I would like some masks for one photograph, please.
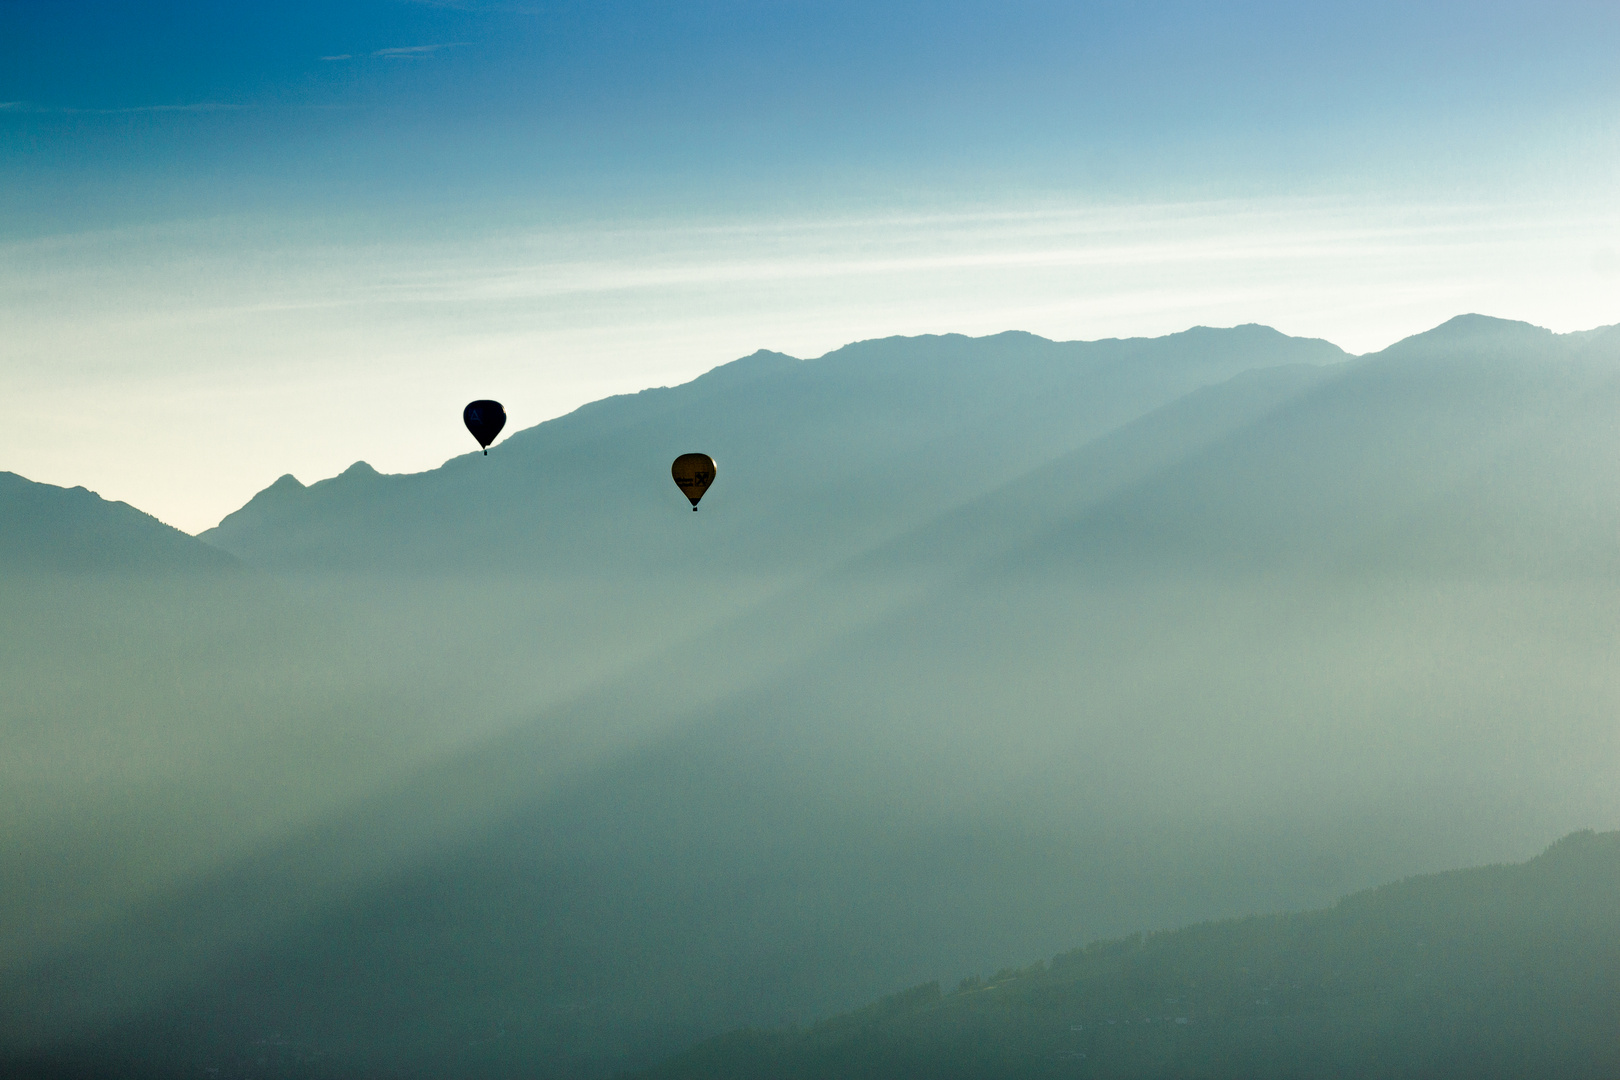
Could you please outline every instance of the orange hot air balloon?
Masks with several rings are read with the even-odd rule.
[[[698,503],[714,480],[716,473],[716,464],[712,458],[703,453],[687,453],[676,458],[672,466],[672,476],[677,485],[690,501],[694,512],[698,509]]]

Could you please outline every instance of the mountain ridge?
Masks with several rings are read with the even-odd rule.
[[[1189,346],[1206,352],[1217,347],[1242,349],[1288,342],[1312,352],[1312,364],[1340,363],[1377,358],[1390,363],[1408,362],[1437,352],[1454,354],[1488,344],[1492,353],[1533,345],[1579,345],[1583,351],[1603,347],[1614,326],[1561,335],[1525,322],[1467,313],[1373,353],[1354,358],[1321,339],[1288,337],[1268,326],[1253,323],[1227,328],[1195,327],[1158,338],[1116,338],[1077,342],[1055,342],[1024,331],[1007,331],[978,338],[949,334],[878,338],[852,342],[811,361],[764,349],[714,368],[685,383],[599,399],[562,416],[512,433],[502,444],[508,451],[569,453],[580,437],[589,440],[644,425],[723,394],[739,392],[784,376],[859,374],[896,347],[922,348],[939,357],[966,344],[980,349],[1010,343],[1048,353],[1084,349],[1121,355],[1148,347]],[[258,497],[285,483],[282,478],[198,537],[229,550],[245,542],[243,535],[270,523],[252,520],[272,504]],[[433,478],[480,466],[471,450],[434,469],[398,476],[413,483],[433,483]],[[1246,369],[1236,365],[1223,374],[1232,376]],[[307,492],[327,482],[319,481],[300,488]],[[276,504],[283,511],[292,504],[278,500]],[[282,490],[281,495],[296,496],[296,491]]]
[[[107,500],[82,486],[67,488],[36,482],[10,472],[0,472],[0,565],[14,572],[137,572],[218,571],[239,568],[242,564],[234,557],[187,534],[126,503]]]
[[[703,509],[724,513],[728,500],[743,499],[753,520],[771,522],[769,534],[748,535],[754,525],[733,517],[716,522],[730,544],[746,545],[750,560],[781,561],[772,549],[815,561],[859,548],[1040,463],[1196,388],[1259,366],[1342,361],[1344,353],[1328,343],[1249,325],[1228,330],[1197,328],[1164,338],[1059,343],[1018,331],[982,338],[945,335],[858,341],[810,361],[762,351],[712,370],[686,384],[608,398],[509,436],[487,459],[469,452],[427,472],[391,477],[344,475],[344,484],[283,489],[273,498],[256,498],[199,537],[262,566],[455,565],[474,550],[515,567],[629,558],[629,538],[658,526],[668,458],[699,445],[719,461],[721,477]],[[538,545],[511,540],[525,531],[546,539]],[[602,533],[624,537],[602,545]]]
[[[1620,1062],[1609,1028],[1620,990],[1612,973],[1620,948],[1620,833],[1585,830],[1563,837],[1531,860],[1419,875],[1345,896],[1327,908],[1216,921],[1085,945],[1028,966],[964,979],[952,994],[926,983],[800,1030],[735,1032],[706,1042],[638,1076],[650,1080],[738,1080],[894,1077],[1209,1077],[1389,1074],[1410,1077],[1554,1075],[1608,1075]]]

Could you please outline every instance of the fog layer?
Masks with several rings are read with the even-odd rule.
[[[1412,872],[1529,855],[1572,828],[1620,825],[1615,789],[1620,507],[1620,333],[1557,336],[1527,325],[1467,316],[1366,358],[1252,326],[1138,341],[1055,344],[1025,335],[868,341],[812,361],[759,353],[683,386],[603,401],[419,476],[380,476],[364,465],[310,487],[286,477],[201,539],[238,561],[203,567],[45,565],[9,555],[4,587],[5,877],[0,963],[0,1038],[9,1053],[134,1061],[156,1069],[235,1068],[275,1037],[309,1070],[594,1076],[646,1063],[717,1030],[809,1019],[930,978],[949,980],[1119,933],[1256,910],[1304,907]],[[695,515],[668,477],[668,460],[687,450],[713,454],[720,476]],[[71,493],[29,487],[31,521]]]

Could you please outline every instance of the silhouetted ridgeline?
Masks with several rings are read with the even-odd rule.
[[[679,495],[668,479],[669,462],[680,453],[700,448],[719,461],[719,481],[703,508],[702,554],[709,560],[769,573],[800,562],[820,566],[892,537],[1195,389],[1255,368],[1340,362],[1346,355],[1325,341],[1287,337],[1266,327],[1200,328],[1158,339],[1058,343],[1020,332],[973,340],[957,335],[863,341],[807,362],[765,351],[718,368],[687,384],[607,399],[507,437],[488,457],[469,454],[428,473],[382,476],[363,463],[308,488],[285,476],[202,537],[256,565],[303,569],[642,570],[688,554],[670,550],[665,513]]]
[[[1528,863],[1427,875],[1347,897],[1327,910],[1230,920],[1091,944],[1026,968],[966,980],[949,994],[932,982],[799,1032],[740,1032],[710,1041],[643,1075],[648,1080],[869,1080],[1061,1077],[1149,1080],[1153,1078],[1368,1077],[1614,1077],[1620,1065],[1620,833],[1570,835]]]
[[[18,576],[57,573],[108,572],[138,573],[213,570],[223,570],[239,565],[234,558],[124,503],[109,502],[81,487],[69,489],[33,482],[9,472],[0,472],[0,575]]]

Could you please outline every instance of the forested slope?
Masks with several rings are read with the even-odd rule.
[[[1620,833],[1570,835],[1528,863],[1432,874],[1352,895],[1324,910],[1230,920],[1091,944],[1028,967],[965,980],[948,994],[930,983],[800,1032],[740,1032],[711,1041],[644,1075],[649,1080],[900,1080],[904,1078],[1084,1077],[1141,1080],[1175,1077],[1613,1077],[1620,1067]]]

